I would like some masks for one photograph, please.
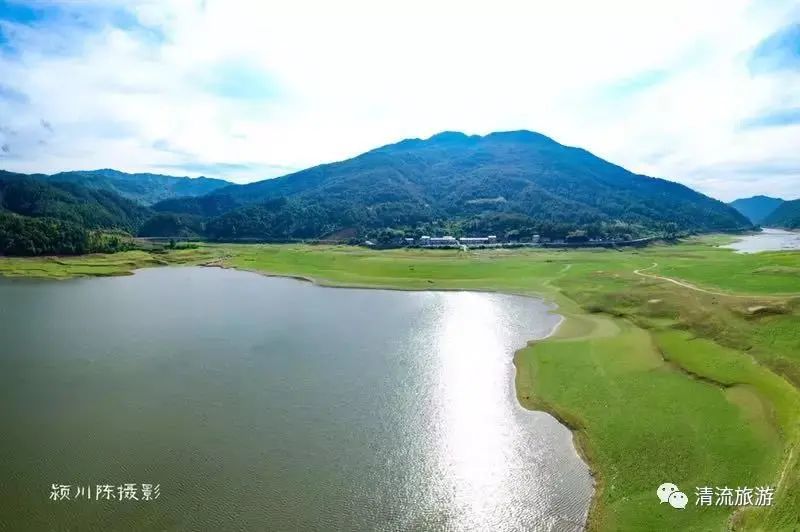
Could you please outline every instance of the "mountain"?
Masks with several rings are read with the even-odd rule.
[[[759,224],[784,202],[784,200],[761,195],[747,198],[738,199],[728,204],[745,216],[755,224]]]
[[[136,201],[144,205],[148,205],[171,198],[201,196],[230,185],[228,181],[204,177],[192,178],[146,173],[137,173],[131,174],[110,169],[63,172],[47,176],[37,176],[52,182],[66,182],[78,184],[91,189],[112,191],[123,197]]]
[[[229,185],[201,198],[175,199],[154,204],[154,210],[216,217],[207,224],[208,235],[217,238],[313,238],[346,232],[365,236],[379,234],[388,229],[414,233],[445,231],[457,234],[495,234],[514,237],[536,233],[558,237],[580,229],[592,236],[638,236],[678,231],[742,230],[752,225],[746,218],[728,206],[674,182],[635,174],[601,159],[582,149],[565,146],[543,135],[526,130],[474,136],[448,131],[424,140],[410,139],[379,148],[347,160],[326,164],[281,177],[245,185]]]
[[[111,191],[90,189],[74,183],[52,182],[42,178],[0,171],[0,254],[30,255],[45,254],[67,254],[116,250],[120,240],[106,240],[101,237],[99,230],[116,230],[133,233],[152,215],[152,211]]]
[[[776,209],[763,221],[763,225],[770,227],[777,227],[789,229],[796,229],[800,228],[800,199],[791,201],[785,201]]]
[[[150,210],[111,191],[91,189],[74,183],[60,182],[52,182],[19,174],[1,173],[0,178],[0,208],[22,215],[36,218],[47,217],[75,223],[91,229],[119,229],[134,231],[151,215]]]
[[[536,234],[549,238],[629,238],[693,232],[747,229],[753,224],[733,208],[671,181],[631,173],[582,149],[565,146],[541,134],[523,130],[477,136],[445,131],[428,139],[410,139],[381,147],[345,161],[322,165],[278,178],[245,185],[234,185],[216,180],[177,178],[152,174],[127,174],[111,170],[28,176],[0,171],[0,253],[30,254],[51,253],[77,253],[113,248],[118,244],[97,241],[96,237],[110,230],[145,236],[203,236],[213,239],[373,238],[385,242],[401,237],[444,233],[459,236],[495,234],[505,239],[524,239]],[[169,196],[148,208],[136,202]]]
[[[205,233],[206,221],[202,217],[189,214],[163,213],[156,213],[151,217],[138,230],[137,235],[144,237],[192,237],[201,236]]]

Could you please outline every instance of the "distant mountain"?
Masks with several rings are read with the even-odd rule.
[[[738,199],[728,204],[745,216],[755,224],[760,224],[785,201],[784,200],[761,195],[747,198]]]
[[[791,201],[785,201],[766,218],[763,220],[762,224],[769,227],[776,227],[790,229],[800,229],[800,199]]]
[[[203,177],[194,178],[145,173],[139,173],[131,174],[110,169],[63,172],[48,176],[37,176],[53,182],[64,182],[75,183],[91,189],[113,191],[121,196],[138,202],[144,205],[150,205],[159,201],[177,197],[186,197],[201,196],[230,185],[228,181]]]
[[[638,175],[603,160],[582,149],[564,146],[541,134],[528,131],[515,131],[476,136],[447,131],[425,140],[411,139],[385,146],[341,162],[323,165],[278,178],[250,184],[227,186],[201,198],[175,199],[154,204],[154,210],[215,217],[207,224],[207,234],[219,238],[311,238],[346,232],[372,236],[392,229],[414,234],[443,231],[459,234],[494,234],[513,237],[537,233],[556,237],[583,230],[590,236],[637,236],[677,231],[705,231],[746,229],[752,225],[742,214],[724,204],[671,181]]]
[[[20,174],[2,172],[0,176],[0,207],[19,215],[37,218],[51,218],[75,223],[90,229],[118,229],[134,231],[152,214],[150,210],[111,191],[91,189],[74,183],[62,182],[53,182]]]
[[[132,234],[153,214],[149,209],[108,190],[94,190],[74,183],[50,182],[42,178],[0,171],[0,254],[28,255],[49,254],[66,254],[116,250],[120,244],[119,239],[103,239],[98,230],[117,230]]]

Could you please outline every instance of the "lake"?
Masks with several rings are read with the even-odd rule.
[[[800,249],[800,232],[794,232],[777,229],[765,228],[761,232],[741,237],[736,241],[730,244],[721,247],[733,249],[741,253],[755,253],[765,251],[795,250]]]
[[[324,288],[300,281],[222,269],[193,267],[146,269],[133,276],[62,281],[0,280],[0,417],[4,433],[0,441],[0,478],[4,479],[0,529],[15,530],[453,530],[581,530],[592,493],[592,477],[574,449],[571,433],[548,414],[524,410],[515,398],[513,352],[531,339],[545,337],[560,320],[545,303],[530,298],[471,292],[414,292]],[[96,485],[117,485],[135,484],[138,500],[96,500]],[[52,484],[70,485],[70,500],[49,501]],[[142,483],[159,485],[158,499],[142,501]]]

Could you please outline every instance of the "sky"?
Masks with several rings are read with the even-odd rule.
[[[317,1],[159,0],[38,0],[26,2],[0,0],[0,168],[27,173],[103,168],[177,175],[221,177],[241,183],[279,176],[317,164],[345,159],[376,147],[408,138],[424,138],[448,129],[473,134],[522,129],[536,130],[566,145],[579,146],[635,172],[675,180],[724,201],[762,193],[792,199],[800,197],[800,2],[796,0],[626,0],[584,1],[488,0]]]

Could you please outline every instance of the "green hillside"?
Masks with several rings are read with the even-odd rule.
[[[203,177],[193,178],[172,176],[148,173],[137,173],[131,174],[110,169],[62,172],[42,178],[52,182],[66,182],[78,184],[90,189],[110,191],[145,205],[150,205],[156,202],[176,197],[190,197],[204,195],[231,184],[227,181]]]
[[[424,140],[412,139],[375,149],[352,159],[316,167],[279,178],[248,184],[219,187],[222,182],[142,174],[127,174],[111,170],[29,176],[0,171],[0,208],[19,216],[60,221],[58,226],[14,220],[15,231],[53,234],[74,231],[120,230],[132,235],[164,237],[201,236],[216,240],[265,239],[371,238],[383,242],[406,236],[449,233],[458,236],[495,234],[502,239],[526,239],[535,234],[554,239],[570,237],[624,239],[682,233],[748,229],[753,224],[733,208],[676,183],[632,173],[582,150],[562,145],[538,133],[519,131],[477,136],[448,132]],[[8,244],[0,252],[31,254],[52,252],[57,235],[39,244]],[[167,198],[148,208],[143,199],[181,193],[194,195]],[[209,194],[199,195],[204,186],[214,188]]]
[[[75,223],[92,229],[111,228],[134,230],[150,215],[149,209],[109,191],[103,190],[93,190],[73,183],[49,182],[18,174],[6,174],[0,175],[0,207],[17,214],[36,218],[47,217]]]
[[[109,238],[101,233],[107,231],[135,232],[152,214],[150,210],[112,192],[104,190],[94,190],[72,183],[52,183],[25,175],[2,172],[0,176],[0,254],[25,255],[54,254],[76,254],[94,251],[112,251],[118,249],[121,242],[117,237]]]
[[[753,197],[738,199],[728,204],[745,216],[755,224],[760,224],[785,201],[781,199],[761,195]]]
[[[763,221],[764,226],[777,227],[791,229],[796,229],[800,228],[800,200],[786,201],[782,204]]]
[[[154,205],[155,210],[217,217],[208,224],[209,235],[216,238],[263,238],[320,237],[347,230],[370,237],[387,228],[415,233],[445,231],[460,234],[494,233],[501,236],[538,234],[560,237],[577,230],[585,230],[589,236],[632,237],[676,231],[738,230],[753,225],[734,209],[677,183],[634,174],[578,148],[566,147],[543,135],[525,130],[472,136],[447,131],[425,140],[411,139],[376,149],[346,161],[323,165],[285,176],[251,184],[228,186],[202,198],[171,200]]]

